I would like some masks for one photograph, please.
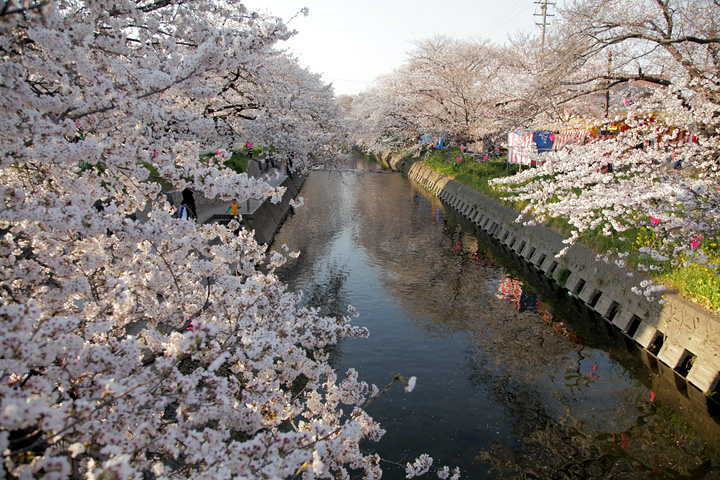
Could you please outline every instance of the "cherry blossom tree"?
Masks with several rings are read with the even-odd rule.
[[[320,76],[300,67],[296,60],[279,50],[269,50],[253,65],[243,64],[230,74],[215,77],[211,97],[199,104],[204,110],[200,112],[215,122],[216,129],[225,136],[239,137],[255,143],[270,145],[280,152],[294,152],[305,161],[312,152],[314,161],[328,161],[343,143],[346,135],[340,108],[335,99],[332,87],[322,82]],[[192,108],[198,99],[189,99],[187,108]]]
[[[351,137],[353,144],[367,151],[390,151],[400,148],[411,140],[415,140],[419,128],[414,117],[415,107],[407,98],[400,93],[398,83],[403,80],[393,72],[357,96],[352,104],[348,115],[351,129]]]
[[[111,4],[98,0],[27,1],[5,1],[0,12],[0,103],[2,107],[0,237],[0,446],[3,478],[328,478],[349,478],[350,472],[361,471],[369,478],[380,478],[379,458],[361,452],[360,441],[380,439],[384,431],[362,409],[379,394],[378,389],[361,381],[354,369],[338,375],[329,363],[327,348],[343,338],[367,334],[349,322],[353,311],[340,318],[320,316],[315,310],[297,307],[301,295],[289,292],[273,272],[286,258],[256,243],[250,232],[217,225],[202,225],[177,217],[150,172],[179,188],[189,187],[211,198],[280,198],[283,190],[221,167],[229,152],[220,147],[212,160],[199,159],[199,143],[226,145],[235,140],[226,136],[236,120],[220,113],[233,110],[234,117],[271,115],[286,92],[257,89],[244,105],[227,95],[236,77],[257,75],[266,68],[299,86],[288,98],[288,118],[310,117],[318,125],[331,108],[322,106],[324,91],[311,76],[272,51],[275,44],[293,33],[280,21],[248,11],[241,4],[219,1],[116,0]],[[307,104],[292,96],[311,90],[318,96]],[[416,380],[397,377],[410,390]],[[268,120],[267,131],[280,128]]]
[[[271,58],[262,65],[257,80],[253,82],[253,95],[262,99],[262,105],[251,120],[242,119],[242,129],[247,137],[274,147],[281,152],[294,152],[302,163],[327,163],[335,160],[341,147],[347,143],[347,130],[343,120],[344,115],[340,106],[336,101],[332,86],[323,83],[319,75],[299,66],[295,60],[282,54]],[[295,168],[302,166],[295,164]]]
[[[572,2],[563,13],[556,34],[546,53],[557,60],[557,66],[548,61],[542,74],[546,80],[548,104],[567,108],[568,119],[599,127],[615,122],[621,132],[609,138],[591,141],[585,145],[572,145],[538,158],[542,166],[496,183],[515,186],[508,188],[528,204],[526,211],[539,221],[551,216],[566,217],[574,229],[569,244],[584,234],[614,235],[622,239],[628,230],[647,228],[651,231],[652,241],[638,252],[645,260],[639,267],[653,270],[686,261],[706,262],[702,241],[717,238],[720,225],[720,168],[718,134],[720,112],[718,66],[718,49],[720,37],[716,20],[720,12],[717,2],[645,1],[626,0],[617,2],[595,1]],[[599,97],[605,101],[605,108],[588,108],[579,119],[583,101],[597,106]],[[621,265],[628,252],[615,252]],[[643,293],[652,298],[655,287],[650,285]]]
[[[478,114],[483,100],[479,90],[478,77],[492,74],[493,66],[488,47],[478,42],[451,39],[441,36],[416,42],[416,50],[410,52],[405,76],[407,94],[414,102],[426,128],[463,135],[468,135],[474,128],[473,122],[480,118]]]
[[[562,19],[559,28],[560,40],[575,53],[565,58],[581,63],[600,54],[612,53],[612,61],[618,65],[611,67],[606,79],[618,83],[634,77],[666,86],[679,83],[718,104],[718,26],[716,21],[719,7],[713,0],[684,1],[670,0],[625,0],[618,2],[595,0],[574,0],[561,11]],[[643,72],[643,66],[654,70]]]
[[[404,142],[415,139],[421,133],[445,133],[460,138],[477,140],[488,139],[498,140],[523,119],[532,118],[537,109],[528,92],[538,91],[529,64],[534,60],[526,48],[510,49],[493,45],[489,42],[471,39],[455,40],[441,35],[416,42],[416,49],[409,53],[408,59],[401,67],[379,79],[373,87],[362,94],[352,105],[357,124],[354,136],[356,143],[371,146],[376,141],[379,148],[395,148]],[[518,39],[517,45],[529,44]]]

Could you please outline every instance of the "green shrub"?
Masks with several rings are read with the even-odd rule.
[[[567,268],[563,268],[561,269],[560,269],[555,273],[554,278],[558,285],[563,286],[565,285],[571,273]]]
[[[249,159],[249,157],[243,153],[237,151],[232,153],[231,157],[226,161],[224,163],[225,166],[231,169],[237,173],[242,173],[246,171]]]

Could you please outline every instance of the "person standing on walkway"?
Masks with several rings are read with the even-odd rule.
[[[291,170],[293,166],[292,160],[294,155],[294,152],[290,152],[287,157],[286,166],[286,172],[290,179],[294,179],[293,178]]]
[[[188,219],[189,215],[189,209],[186,204],[185,202],[182,202],[178,212],[178,217],[181,219]]]
[[[237,200],[233,200],[231,204],[229,206],[226,212],[235,217],[239,216],[238,215],[238,212],[239,206],[236,201]]]
[[[233,200],[231,204],[229,206],[226,212],[226,213],[230,213],[230,215],[240,222],[242,221],[242,220],[239,215],[239,206],[236,200]],[[238,235],[240,231],[240,226],[233,231],[233,232],[236,236]]]
[[[197,214],[195,202],[192,190],[185,188],[182,192],[182,196],[183,198],[182,203],[186,205],[189,210],[188,214],[190,218],[197,219]]]

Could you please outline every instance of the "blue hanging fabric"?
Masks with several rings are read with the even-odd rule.
[[[553,142],[554,137],[553,132],[547,131],[535,131],[533,134],[533,141],[536,145],[539,153],[543,153],[548,152],[552,150]]]

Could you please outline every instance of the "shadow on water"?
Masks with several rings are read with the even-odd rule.
[[[361,312],[356,324],[369,328],[370,337],[341,341],[332,357],[337,370],[356,368],[363,380],[383,386],[398,372],[419,377],[412,395],[394,388],[371,406],[369,413],[388,431],[381,441],[364,447],[400,465],[426,452],[436,458],[436,465],[460,466],[464,478],[703,478],[719,478],[717,415],[706,406],[712,402],[565,291],[475,226],[447,210],[437,198],[399,174],[318,170],[309,177],[302,190],[306,205],[281,228],[275,241],[303,254],[278,272],[291,289],[304,290],[303,304],[321,309],[321,314],[344,315],[350,303]],[[404,469],[387,464],[383,478],[405,478]]]

